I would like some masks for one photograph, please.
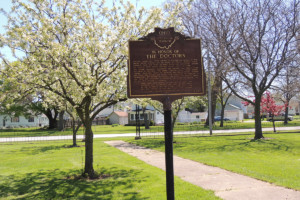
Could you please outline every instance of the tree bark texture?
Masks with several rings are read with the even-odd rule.
[[[84,174],[88,174],[89,178],[94,178],[95,174],[93,166],[93,134],[92,129],[91,127],[92,123],[87,121],[86,123],[85,121],[85,167]]]
[[[77,146],[77,133],[79,129],[82,124],[82,123],[79,119],[76,126],[76,121],[73,117],[72,119],[72,122],[71,122],[73,134],[73,145],[74,147]]]
[[[212,87],[211,98],[212,103],[211,105],[212,113],[211,111],[212,118],[212,122],[214,122],[214,119],[216,107],[218,95],[220,91],[220,89],[222,85],[222,81],[221,77],[215,77],[215,82]],[[209,115],[206,120],[206,124],[208,127],[209,123]]]
[[[92,100],[91,96],[86,96],[83,100],[81,104],[81,107],[76,108],[76,111],[81,121],[85,127],[85,167],[83,175],[85,176],[87,174],[89,178],[95,178],[95,172],[93,166],[93,141],[92,122],[93,118],[90,117],[90,107]]]
[[[56,121],[58,114],[58,113],[56,109],[54,109],[54,115],[53,117],[51,109],[48,108],[45,113],[45,114],[47,117],[49,121],[49,128],[47,129],[53,129],[57,128],[57,119]]]
[[[223,127],[224,125],[224,115],[226,103],[224,106],[221,102],[221,114],[220,127]]]
[[[254,139],[259,139],[264,138],[263,135],[262,131],[262,127],[260,113],[260,105],[261,99],[257,98],[256,97],[254,106],[255,118],[255,135]]]
[[[63,119],[65,111],[60,111],[59,114],[58,127],[57,127],[59,131],[63,131],[64,127],[64,117]]]
[[[284,124],[288,124],[288,118],[289,106],[289,102],[287,102],[287,104],[285,108],[285,113],[284,120]]]

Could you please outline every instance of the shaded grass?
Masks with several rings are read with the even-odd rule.
[[[105,200],[116,199],[128,200],[161,199],[166,199],[165,182],[165,173],[163,170],[150,166],[139,160],[103,143],[103,140],[95,140],[94,147],[94,167],[97,172],[103,174],[102,179],[90,180],[75,178],[82,173],[84,150],[83,144],[79,147],[70,148],[66,142],[50,142],[52,143],[39,142],[8,144],[0,144],[1,155],[0,174],[0,199],[101,199]],[[183,181],[179,178],[175,178],[176,199],[218,199],[211,191],[207,191],[191,184]]]
[[[300,133],[269,134],[265,133],[266,140],[253,140],[252,136],[248,135],[200,137],[191,137],[187,138],[181,137],[175,139],[174,148],[174,154],[186,158],[213,166],[215,166],[262,180],[293,189],[300,190]],[[164,143],[163,139],[144,139],[142,140],[127,140],[133,143],[161,151],[164,151]]]
[[[0,129],[0,137],[26,137],[45,136],[49,136],[66,135],[72,135],[72,131],[71,129],[67,129],[64,131],[51,130],[42,128],[34,127],[30,128],[22,128],[4,129]],[[82,134],[83,132],[82,128],[81,130],[78,131],[78,134]]]

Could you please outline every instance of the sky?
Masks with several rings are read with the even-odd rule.
[[[128,0],[132,3],[138,6],[139,7],[143,6],[146,8],[150,8],[153,6],[161,7],[164,1],[165,0]],[[0,0],[0,8],[6,11],[7,12],[9,12],[12,5],[12,0]],[[1,12],[0,15],[0,34],[4,34],[5,33],[5,29],[3,27],[7,22],[6,18]],[[11,61],[13,58],[10,54],[10,50],[6,47],[0,49],[1,54],[2,54],[6,55]],[[106,0],[106,2],[110,2],[112,0]],[[98,0],[94,0],[96,1]],[[127,0],[123,0],[125,1]]]

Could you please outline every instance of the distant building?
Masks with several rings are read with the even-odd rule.
[[[229,120],[236,121],[242,121],[244,118],[244,113],[242,109],[236,106],[231,104],[227,104],[225,107],[224,114],[224,118],[228,118]]]
[[[192,111],[188,109],[184,109],[186,110],[183,110],[178,113],[177,119],[176,121],[178,122],[185,123],[189,122],[187,123],[198,122],[205,121],[207,117],[207,112],[192,112]]]
[[[151,106],[147,106],[145,110],[145,115],[147,115],[147,119],[148,119],[150,123],[152,121],[155,125],[159,124],[163,124],[164,122],[164,115],[158,111],[156,110]],[[135,105],[133,105],[131,111],[128,112],[129,119],[128,123],[132,125],[135,125],[136,123],[136,118],[137,110]],[[144,124],[144,116],[141,105],[140,107],[139,105],[138,109],[139,113],[140,124]]]
[[[29,118],[25,118],[24,116],[15,117],[11,117],[6,115],[0,115],[0,128],[12,128],[31,127],[42,127],[47,126],[49,125],[49,121],[47,117],[45,115],[31,116]]]
[[[244,119],[244,114],[246,114],[248,109],[248,107],[244,106],[242,102],[244,101],[238,97],[234,95],[231,95],[228,100],[224,110],[224,118],[227,118],[233,121],[240,121]],[[215,112],[215,116],[220,116],[221,114],[221,106],[222,105],[218,104]]]
[[[287,114],[292,115],[299,115],[300,111],[300,101],[294,98],[292,99],[291,100],[289,104],[290,108],[289,109],[289,113]]]
[[[128,114],[127,112],[119,111],[115,111],[113,112],[108,116],[109,120],[109,123],[112,124],[116,124],[123,125],[128,124]]]

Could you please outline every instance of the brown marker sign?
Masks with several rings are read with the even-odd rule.
[[[201,43],[200,39],[190,39],[181,34],[174,31],[174,28],[163,29],[155,28],[155,32],[151,33],[137,41],[129,41],[129,62],[128,85],[128,98],[158,98],[164,96],[195,96],[204,95],[206,92],[206,87],[205,76],[201,54]]]

